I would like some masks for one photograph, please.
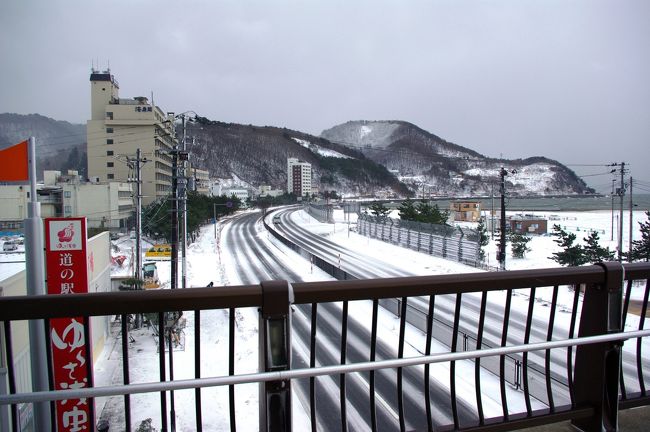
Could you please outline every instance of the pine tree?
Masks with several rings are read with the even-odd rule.
[[[526,244],[532,239],[520,233],[513,232],[509,236],[509,240],[511,243],[511,250],[513,258],[524,258],[526,252],[532,251]]]
[[[572,266],[578,266],[587,263],[584,248],[579,245],[573,245],[577,237],[574,233],[568,233],[562,229],[559,225],[555,224],[553,227],[553,236],[558,237],[553,241],[564,249],[560,252],[553,253],[551,259],[557,262],[561,265]]]
[[[628,257],[630,262],[635,261],[650,261],[650,211],[646,211],[645,213],[648,220],[645,222],[639,222],[642,239],[640,240],[634,240],[632,243],[632,249],[630,252]]]
[[[423,200],[418,203],[416,209],[417,213],[416,220],[420,222],[427,223],[432,223],[431,220],[433,217],[433,208],[428,202]]]
[[[374,202],[370,207],[371,214],[376,217],[380,219],[382,219],[387,218],[390,211],[389,209],[385,207],[383,203],[379,202]]]
[[[489,244],[489,238],[486,227],[485,222],[485,218],[481,218],[478,224],[477,229],[479,236],[479,257],[482,262],[485,258],[485,252],[484,247]]]
[[[443,211],[440,210],[437,204],[434,207],[436,215],[438,222],[435,222],[441,225],[447,225],[451,214],[449,209],[447,209]]]
[[[586,242],[586,246],[583,248],[586,262],[591,263],[596,263],[605,261],[609,261],[614,259],[614,252],[609,250],[609,248],[602,247],[599,243],[599,236],[597,232],[593,231],[583,240]]]
[[[413,201],[409,198],[402,202],[399,209],[399,213],[400,219],[405,220],[412,221],[416,220],[417,216],[417,212],[414,205]]]
[[[416,220],[420,222],[438,225],[446,225],[449,215],[448,211],[441,212],[437,204],[432,206],[426,201],[420,201],[416,208],[417,215],[416,216]]]

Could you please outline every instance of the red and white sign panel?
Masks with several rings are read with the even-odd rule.
[[[45,220],[46,260],[48,294],[62,295],[84,293],[88,293],[88,270],[86,244],[86,218],[50,218]],[[91,352],[86,347],[83,317],[51,319],[50,330],[54,383],[55,389],[76,389],[92,386],[92,368],[90,368]],[[83,399],[57,400],[56,405],[57,428],[59,432],[76,432],[93,430],[94,421],[90,407],[92,400]]]

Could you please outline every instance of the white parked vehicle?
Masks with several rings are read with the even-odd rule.
[[[11,241],[5,241],[3,245],[3,251],[14,251],[18,249],[18,247],[15,242]]]

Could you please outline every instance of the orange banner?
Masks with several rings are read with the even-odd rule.
[[[28,166],[28,141],[24,141],[20,143],[4,149],[0,151],[0,181],[29,181]]]

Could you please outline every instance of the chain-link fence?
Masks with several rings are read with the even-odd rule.
[[[360,214],[358,221],[358,230],[359,234],[412,249],[421,252],[474,266],[480,266],[479,249],[479,231],[446,225],[440,225]]]

